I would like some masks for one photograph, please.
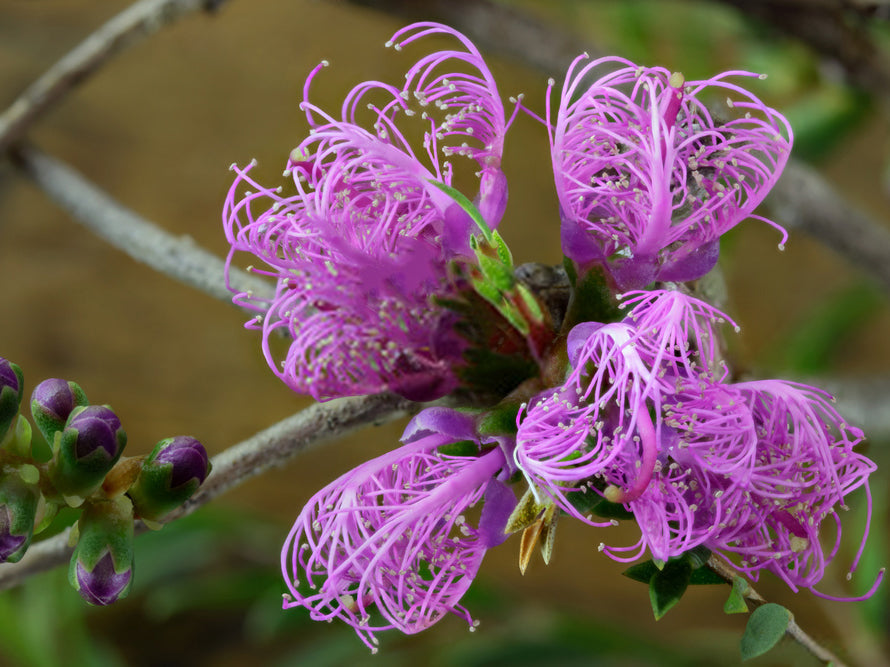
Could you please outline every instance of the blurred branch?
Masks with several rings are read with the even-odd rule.
[[[845,0],[721,0],[726,4],[732,5],[748,16],[753,16],[766,24],[803,42],[820,55],[837,63],[843,68],[849,81],[886,103],[890,103],[890,55],[882,51],[870,35],[868,22],[879,8],[876,3]]]
[[[466,35],[480,48],[506,56],[513,60],[526,63],[546,72],[558,74],[564,72],[573,59],[586,50],[594,59],[601,54],[582,39],[566,31],[558,30],[540,19],[506,3],[492,0],[432,0],[421,3],[410,0],[347,0],[352,4],[374,9],[412,21],[436,20],[454,27]]]
[[[882,377],[880,378],[820,378],[814,383],[837,397],[837,409],[844,415],[848,422],[862,428],[870,440],[890,440],[890,378]]]
[[[24,135],[30,125],[75,87],[96,71],[109,59],[140,39],[149,36],[160,28],[186,14],[199,10],[214,10],[226,0],[140,0],[117,15],[91,34],[26,89],[0,117],[0,154],[6,150]]]
[[[223,260],[199,246],[188,236],[174,236],[120,204],[65,164],[31,147],[16,147],[13,152],[14,163],[57,204],[82,224],[112,245],[154,269],[225,302],[231,302],[232,294],[225,285]],[[252,291],[255,295],[264,297],[273,295],[273,287],[257,277],[233,267],[229,273],[231,286],[238,291]]]
[[[314,405],[221,452],[212,459],[213,469],[198,492],[183,506],[166,517],[165,523],[185,516],[241,483],[274,467],[280,467],[300,453],[318,445],[340,438],[368,424],[380,425],[408,414],[416,404],[391,394],[382,394],[353,398],[345,398]],[[18,563],[0,565],[0,591],[17,585],[29,576],[60,565],[69,559],[73,549],[68,546],[68,530],[58,535],[33,545]],[[137,532],[143,532],[147,529],[141,522],[137,522]]]
[[[799,162],[791,162],[767,199],[767,203],[775,212],[775,220],[790,229],[800,229],[824,244],[879,282],[885,290],[890,291],[890,231],[873,221],[848,203],[813,169]]]

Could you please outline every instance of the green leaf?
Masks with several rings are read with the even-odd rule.
[[[594,514],[603,518],[623,520],[629,520],[634,518],[633,513],[625,508],[622,504],[609,501],[604,498],[600,498],[598,502],[589,510]],[[571,494],[575,496],[580,494]]]
[[[631,579],[642,583],[649,584],[653,576],[659,571],[651,559],[634,565],[622,572],[623,575]]]
[[[791,612],[780,605],[773,603],[767,603],[757,608],[751,615],[740,643],[741,656],[743,660],[748,660],[764,654],[773,648],[783,637],[792,618]]]
[[[498,256],[503,264],[509,268],[512,273],[513,267],[513,260],[511,251],[497,230],[492,231],[492,242],[496,250]]]
[[[702,567],[693,571],[690,580],[690,585],[707,585],[724,584],[728,582],[710,568]]]
[[[482,251],[477,251],[476,255],[479,263],[479,266],[484,276],[491,285],[502,292],[506,292],[513,288],[515,281],[511,267],[502,263],[500,259],[489,256]]]
[[[707,563],[709,558],[710,558],[711,552],[707,547],[700,545],[684,553],[684,555],[689,559],[694,571],[704,567]]]
[[[438,453],[448,456],[473,456],[479,454],[479,447],[477,443],[471,440],[463,440],[443,445],[437,448]]]
[[[481,435],[491,435],[514,434],[517,432],[517,417],[520,405],[517,403],[509,402],[497,406],[483,416],[478,425],[477,432]]]
[[[737,576],[733,579],[732,588],[728,597],[724,605],[724,610],[725,614],[745,613],[749,610],[745,598],[749,588],[748,582],[742,577]]]
[[[453,199],[464,211],[468,213],[480,230],[486,240],[492,241],[492,231],[487,224],[474,204],[464,195],[459,191],[439,181],[430,179],[429,182]]]
[[[664,616],[673,606],[677,604],[688,587],[692,572],[692,567],[687,558],[667,562],[661,570],[655,572],[649,583],[650,600],[656,621]]]
[[[607,323],[623,319],[624,313],[619,309],[615,298],[601,267],[594,267],[582,275],[577,275],[576,267],[569,262],[565,262],[566,266],[571,266],[569,273],[570,280],[573,287],[567,310],[565,322],[563,328],[570,327],[582,322],[598,322]]]

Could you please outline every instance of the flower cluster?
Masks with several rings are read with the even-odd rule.
[[[739,568],[756,578],[760,569],[772,571],[794,589],[818,583],[839,542],[825,555],[819,535],[830,517],[841,531],[837,509],[851,491],[865,484],[875,465],[852,448],[863,438],[860,430],[846,425],[823,391],[807,386],[777,380],[729,383],[715,347],[715,325],[729,318],[705,303],[676,291],[652,291],[626,294],[623,305],[634,305],[622,322],[578,324],[568,336],[568,350],[571,372],[562,388],[534,399],[520,420],[514,459],[535,492],[551,498],[563,511],[594,525],[608,525],[579,510],[576,494],[596,493],[631,510],[642,532],[638,543],[628,548],[601,547],[615,560],[636,561],[647,550],[662,563],[700,545],[740,557]]]
[[[238,293],[235,300],[255,310],[267,361],[289,387],[322,399],[387,390],[420,401],[475,387],[455,367],[497,377],[495,401],[467,412],[427,407],[407,426],[402,446],[347,473],[310,498],[286,540],[281,566],[288,589],[283,606],[308,608],[313,619],[346,621],[373,650],[380,630],[421,631],[450,612],[474,623],[461,601],[487,550],[524,528],[519,560],[523,568],[537,539],[549,559],[558,510],[598,527],[613,524],[592,517],[602,502],[635,518],[642,536],[631,547],[601,547],[612,559],[629,562],[649,553],[659,565],[699,547],[719,551],[752,579],[768,569],[793,588],[813,588],[840,549],[840,513],[850,492],[867,486],[875,464],[853,449],[864,437],[837,414],[828,395],[813,387],[776,380],[735,382],[721,358],[719,325],[731,321],[717,309],[692,296],[688,284],[714,268],[721,234],[749,217],[780,176],[791,149],[792,133],[785,118],[733,81],[755,74],[730,71],[700,82],[617,58],[575,59],[566,76],[555,118],[548,97],[544,122],[549,134],[571,294],[567,311],[551,319],[548,309],[514,274],[510,252],[494,228],[504,214],[508,187],[500,165],[507,131],[521,103],[507,120],[493,77],[475,47],[462,34],[439,24],[418,23],[398,31],[388,44],[398,49],[435,33],[457,40],[461,47],[425,55],[408,71],[403,86],[369,81],[348,92],[338,118],[309,102],[308,89],[322,64],[308,76],[302,105],[311,133],[290,155],[285,172],[294,189],[264,188],[253,179],[252,166],[240,169],[225,204],[224,222],[232,253],[248,252],[264,263],[256,272],[276,279],[276,294],[269,301]],[[477,168],[478,191],[472,201],[454,189],[451,155],[463,156]],[[423,151],[412,149],[407,122],[423,122]],[[702,99],[724,96],[727,108],[716,113]],[[518,503],[511,486],[524,479],[529,489]],[[825,527],[837,526],[833,546],[823,547]]]
[[[132,585],[134,521],[139,518],[153,525],[188,500],[212,469],[203,445],[192,437],[182,436],[162,440],[147,459],[121,457],[128,439],[117,414],[107,405],[91,404],[79,384],[59,378],[45,379],[34,388],[30,405],[35,425],[52,452],[49,461],[32,443],[33,428],[20,411],[25,379],[18,366],[0,357],[0,563],[20,561],[31,544],[33,536],[48,528],[61,508],[81,512],[69,543],[75,548],[69,566],[69,582],[89,604],[108,605],[126,596]]]

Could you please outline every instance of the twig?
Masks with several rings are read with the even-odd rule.
[[[851,83],[870,93],[885,103],[890,103],[890,58],[876,43],[869,31],[868,20],[874,8],[842,0],[721,0],[727,4],[732,5],[749,17],[760,19],[768,26],[802,41],[823,57],[840,65]]]
[[[800,644],[818,659],[835,667],[844,667],[844,663],[829,650],[818,643],[799,626],[792,615],[785,632]],[[707,563],[708,567],[724,579],[729,585],[733,584],[734,579],[740,576],[731,564],[712,553]],[[748,583],[744,596],[757,607],[768,602]]]
[[[379,425],[409,414],[417,404],[391,394],[381,394],[354,398],[345,398],[314,405],[225,450],[212,459],[213,469],[197,494],[184,505],[166,518],[165,523],[187,515],[239,484],[274,467],[280,467],[300,453],[320,444],[343,437],[363,426],[371,424]],[[73,550],[68,546],[68,530],[60,534],[32,546],[20,562],[13,564],[0,565],[0,591],[19,584],[29,576],[60,565],[69,559]],[[143,532],[147,528],[137,521],[137,532]]]
[[[231,302],[232,295],[225,286],[223,260],[199,246],[188,236],[174,236],[114,200],[67,165],[31,147],[15,148],[13,156],[15,164],[57,203],[83,225],[114,246],[156,270],[225,302]],[[252,291],[256,296],[265,297],[273,295],[273,286],[252,275],[233,267],[230,271],[230,282],[237,291]]]
[[[215,9],[226,0],[140,0],[107,22],[67,54],[24,91],[0,117],[0,153],[4,152],[24,135],[29,126],[72,89],[98,69],[104,62],[141,38],[148,36],[164,25],[172,22],[184,15],[195,11]]]
[[[848,422],[862,428],[871,440],[890,439],[890,378],[886,377],[854,378],[818,378],[812,383],[826,390],[837,397],[837,409],[844,415]]]
[[[890,291],[890,231],[873,221],[849,204],[823,179],[812,169],[800,163],[791,162],[774,188],[767,202],[774,212],[776,221],[791,229],[799,229],[820,241],[879,282],[885,290]]]
[[[489,0],[436,0],[420,3],[409,0],[348,0],[353,4],[369,7],[410,20],[437,20],[458,29],[484,50],[492,51],[551,73],[564,72],[572,60],[585,50],[593,57],[599,57],[599,53],[583,40],[568,32],[556,29],[545,22],[506,3]]]

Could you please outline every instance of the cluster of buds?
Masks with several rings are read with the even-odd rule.
[[[84,391],[74,382],[53,378],[39,383],[30,397],[33,421],[49,448],[33,447],[31,424],[19,412],[24,389],[23,375],[18,366],[0,357],[0,562],[18,562],[24,555],[34,536],[49,527],[60,508],[70,507],[82,510],[70,537],[75,548],[70,564],[69,583],[91,604],[107,605],[127,595],[132,581],[134,521],[140,519],[154,527],[190,497],[209,474],[211,465],[202,444],[187,435],[162,440],[147,457],[121,458],[128,439],[116,413],[107,405],[91,405]]]
[[[738,383],[721,359],[719,326],[730,318],[694,296],[695,282],[716,266],[721,235],[747,218],[762,219],[752,213],[780,176],[792,148],[792,131],[786,119],[736,82],[759,75],[734,71],[699,81],[616,58],[578,57],[569,68],[555,115],[550,109],[551,79],[543,118],[526,108],[520,95],[508,120],[492,75],[473,43],[446,25],[420,22],[398,31],[387,45],[399,49],[434,33],[455,39],[461,46],[422,57],[399,85],[367,81],[350,91],[337,119],[308,101],[309,75],[302,105],[311,133],[289,156],[284,176],[293,177],[296,197],[257,184],[248,169],[240,169],[225,204],[224,224],[232,253],[248,252],[264,264],[256,271],[277,280],[276,296],[265,302],[240,293],[234,299],[255,309],[269,364],[290,387],[322,399],[388,390],[419,401],[446,395],[471,400],[467,409],[426,408],[408,425],[401,447],[352,470],[317,493],[300,513],[282,552],[286,608],[305,606],[314,619],[346,621],[374,651],[379,630],[421,631],[451,612],[476,625],[460,602],[488,549],[521,531],[520,568],[524,571],[536,545],[549,562],[560,514],[603,528],[633,518],[642,536],[630,547],[599,546],[610,558],[627,563],[651,555],[646,581],[673,562],[688,570],[684,584],[709,579],[691,574],[714,550],[751,578],[769,570],[795,590],[816,586],[840,549],[840,514],[853,490],[867,488],[875,464],[854,449],[865,436],[843,420],[820,389],[776,380]],[[496,228],[505,210],[508,189],[500,166],[506,132],[520,109],[543,123],[548,131],[570,295],[564,309],[554,311],[516,276],[510,252]],[[472,201],[453,186],[451,156],[467,157],[477,168],[478,193]],[[274,357],[268,336],[281,329],[292,338],[284,360]],[[413,151],[406,124],[422,122],[424,152]],[[836,542],[827,552],[820,540],[824,524],[837,525]],[[701,100],[716,95],[727,101],[715,114]]]

